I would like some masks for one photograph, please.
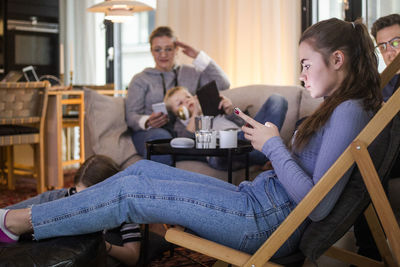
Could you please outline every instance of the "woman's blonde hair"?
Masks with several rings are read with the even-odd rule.
[[[149,41],[150,45],[152,45],[153,39],[157,37],[163,37],[165,36],[170,38],[174,40],[175,42],[176,38],[176,37],[173,31],[170,27],[166,26],[160,26],[153,30],[149,37]]]

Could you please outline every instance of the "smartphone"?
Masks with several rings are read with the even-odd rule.
[[[22,69],[24,76],[26,80],[26,81],[31,82],[39,81],[39,79],[35,71],[33,66],[27,66]]]
[[[159,102],[161,103],[156,103],[152,105],[152,108],[154,113],[161,112],[167,115],[168,113],[164,102]]]

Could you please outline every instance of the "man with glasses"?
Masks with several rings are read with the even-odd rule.
[[[384,61],[387,66],[391,63],[400,52],[400,14],[392,14],[387,16],[382,17],[375,21],[371,29],[371,32],[376,41],[377,47],[382,55]],[[383,95],[384,101],[387,101],[394,92],[394,90],[398,88],[400,84],[400,72],[399,70],[392,80],[387,84],[383,90]]]
[[[391,14],[377,19],[372,26],[371,33],[375,39],[377,45],[376,47],[381,53],[385,63],[388,66],[396,57],[400,52],[400,14]],[[380,254],[377,248],[364,216],[362,214],[358,219],[354,225],[354,232],[358,249],[358,254],[377,260],[381,260]],[[386,102],[400,85],[400,69],[384,88],[382,92],[384,101]],[[399,165],[400,165],[398,158],[397,162],[393,168],[390,176],[394,178],[400,176]],[[383,185],[387,188],[387,185]]]

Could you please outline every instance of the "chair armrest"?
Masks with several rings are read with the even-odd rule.
[[[219,244],[202,238],[192,234],[184,232],[175,228],[170,228],[166,233],[165,238],[167,241],[200,253],[214,258],[237,266],[242,266],[250,259],[250,255],[242,252]]]

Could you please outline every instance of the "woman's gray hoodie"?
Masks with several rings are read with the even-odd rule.
[[[211,81],[215,80],[219,90],[224,90],[229,88],[230,84],[227,76],[221,68],[210,58],[204,52],[200,52],[193,65],[176,65],[171,71],[165,72],[160,71],[154,68],[147,68],[133,77],[129,85],[128,94],[125,105],[125,112],[127,125],[135,131],[144,129],[144,124],[148,117],[152,112],[152,104],[162,102],[164,97],[164,93],[163,78],[164,78],[166,91],[167,90],[177,85],[186,87],[193,96],[199,88]],[[196,64],[197,58],[205,56],[208,63],[205,67],[201,67],[202,64]]]

